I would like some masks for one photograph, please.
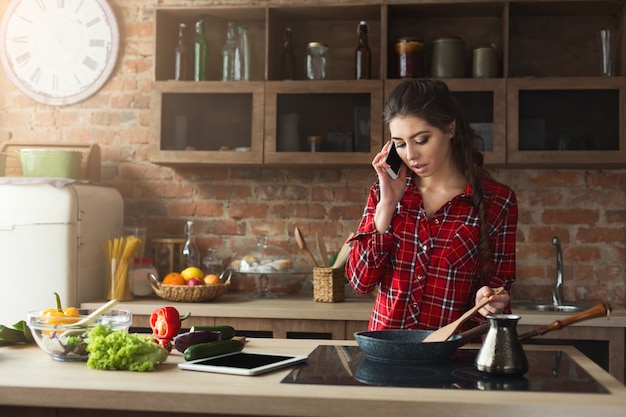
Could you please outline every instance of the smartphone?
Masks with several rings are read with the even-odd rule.
[[[403,162],[398,153],[396,149],[395,142],[392,142],[389,151],[388,155],[385,161],[391,167],[386,169],[388,173],[393,180],[397,179],[399,174],[400,168]]]

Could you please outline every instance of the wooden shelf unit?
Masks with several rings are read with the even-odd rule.
[[[444,0],[388,0],[366,1],[359,4],[339,4],[322,1],[311,5],[296,0],[275,5],[262,4],[156,8],[155,80],[152,97],[153,121],[150,158],[153,162],[172,165],[187,164],[294,166],[368,166],[388,136],[381,117],[385,97],[398,81],[395,77],[395,42],[398,37],[413,36],[425,42],[423,76],[430,76],[433,39],[457,35],[465,41],[465,78],[444,79],[481,132],[494,136],[482,141],[487,165],[524,167],[543,166],[626,166],[626,86],[626,7],[622,0]],[[208,82],[173,82],[173,55],[180,21],[192,29],[198,16],[206,15],[210,57]],[[221,49],[229,20],[248,27],[251,41],[251,82],[220,82]],[[320,41],[329,45],[330,65],[328,81],[305,81],[305,52],[308,41]],[[359,20],[368,21],[373,80],[354,81],[354,51],[357,41],[356,30]],[[600,56],[596,33],[604,27],[618,32],[617,72],[615,77],[600,77]],[[495,47],[500,59],[500,77],[487,79],[471,79],[472,49],[487,45]],[[297,79],[280,81],[282,38],[286,27],[292,27]],[[299,151],[285,148],[280,137],[280,117],[288,112],[299,113]],[[175,149],[172,109],[189,111],[187,147]],[[369,104],[370,134],[356,134],[356,107],[361,117]],[[305,138],[311,134],[321,134],[327,142],[322,152],[310,153]],[[250,153],[216,151],[215,147],[250,148]],[[352,147],[337,145],[348,142],[352,133]],[[203,121],[200,125],[192,123],[194,117]]]

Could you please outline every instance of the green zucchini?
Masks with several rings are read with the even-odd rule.
[[[232,339],[235,335],[235,330],[232,326],[224,325],[220,325],[216,326],[195,326],[191,327],[190,332],[199,331],[217,331],[221,332],[221,340]]]
[[[189,347],[184,351],[183,356],[186,361],[207,358],[224,354],[229,353],[242,351],[244,347],[244,342],[237,339],[229,339],[226,340],[196,344]]]

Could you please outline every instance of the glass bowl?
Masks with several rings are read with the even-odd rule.
[[[28,312],[26,322],[38,346],[55,360],[62,361],[87,361],[88,353],[86,348],[88,343],[89,331],[98,324],[110,324],[113,330],[128,330],[132,321],[132,312],[125,310],[111,310],[101,315],[92,323],[78,327],[73,325],[76,321],[89,315],[94,310],[86,309],[79,309],[80,317],[42,317],[42,311]],[[49,322],[54,319],[53,325]]]

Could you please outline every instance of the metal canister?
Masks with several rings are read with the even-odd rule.
[[[412,37],[404,37],[398,39],[396,43],[397,71],[397,78],[417,78],[423,76],[423,52],[424,44],[417,39]]]
[[[322,80],[327,79],[328,75],[329,60],[328,57],[328,48],[325,44],[318,42],[309,42],[306,52],[306,72],[308,80]]]
[[[433,41],[433,51],[431,71],[431,76],[437,78],[460,78],[465,77],[465,45],[463,39],[456,37],[450,37],[446,38],[440,38]]]

